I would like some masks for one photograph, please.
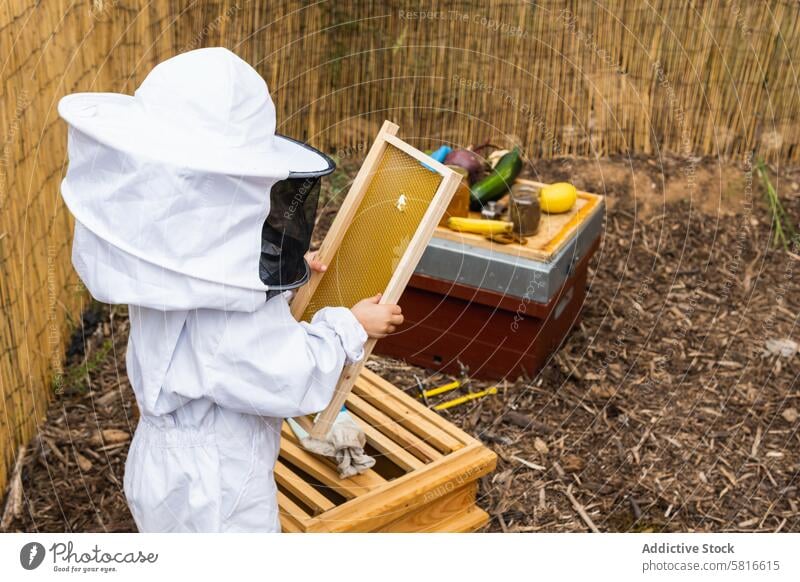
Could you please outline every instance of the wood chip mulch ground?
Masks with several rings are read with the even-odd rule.
[[[500,394],[441,413],[488,444],[500,457],[497,471],[482,480],[479,504],[492,515],[487,531],[800,531],[798,476],[800,469],[800,355],[791,353],[798,334],[800,257],[771,247],[771,222],[760,185],[741,167],[702,160],[563,160],[538,164],[529,173],[547,182],[570,177],[582,189],[609,195],[605,237],[593,262],[582,320],[555,356],[535,378],[500,384]],[[69,349],[62,393],[54,399],[39,435],[28,445],[18,469],[19,502],[5,509],[7,531],[135,531],[122,491],[124,460],[138,414],[123,366],[128,327],[125,309],[93,306]],[[399,386],[414,391],[414,374],[435,385],[446,379],[394,360],[374,357],[369,366]],[[781,171],[779,189],[789,215],[800,218],[800,171]],[[475,381],[472,388],[489,386]]]

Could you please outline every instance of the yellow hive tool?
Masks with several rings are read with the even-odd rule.
[[[457,380],[452,382],[433,388],[425,390],[421,388],[419,398],[426,399],[435,396],[460,388],[462,386],[462,382],[459,380]]]
[[[448,409],[489,395],[494,395],[498,393],[498,388],[494,386],[485,390],[478,392],[468,394],[464,396],[453,399],[434,406],[433,409],[437,411]]]

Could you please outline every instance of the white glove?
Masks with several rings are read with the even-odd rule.
[[[288,419],[289,424],[304,449],[312,453],[333,458],[336,460],[340,478],[345,479],[364,472],[375,465],[375,459],[364,452],[364,447],[366,443],[366,436],[344,407],[339,413],[325,439],[318,439],[311,436],[293,419]]]

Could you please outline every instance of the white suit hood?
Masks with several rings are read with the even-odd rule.
[[[68,143],[69,167],[61,187],[63,198],[77,221],[72,261],[93,296],[106,303],[125,303],[165,310],[211,308],[251,312],[266,299],[267,286],[259,278],[261,230],[269,211],[271,186],[293,174],[325,173],[333,168],[330,159],[308,146],[276,134],[275,108],[264,80],[252,67],[226,48],[205,48],[181,54],[155,66],[133,96],[113,93],[78,93],[65,96],[59,103],[59,113],[69,124]]]
[[[261,282],[258,269],[261,247],[261,229],[269,211],[269,191],[278,178],[233,176],[187,169],[153,161],[110,148],[76,129],[70,129],[68,142],[69,168],[61,189],[63,198],[76,219],[73,264],[94,298],[107,303],[125,303],[165,310],[205,308],[252,311],[265,300],[266,285]]]

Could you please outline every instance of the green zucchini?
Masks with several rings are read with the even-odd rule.
[[[510,188],[522,169],[522,161],[519,148],[515,148],[503,156],[489,175],[470,187],[470,210],[479,211],[489,202],[501,198]]]

